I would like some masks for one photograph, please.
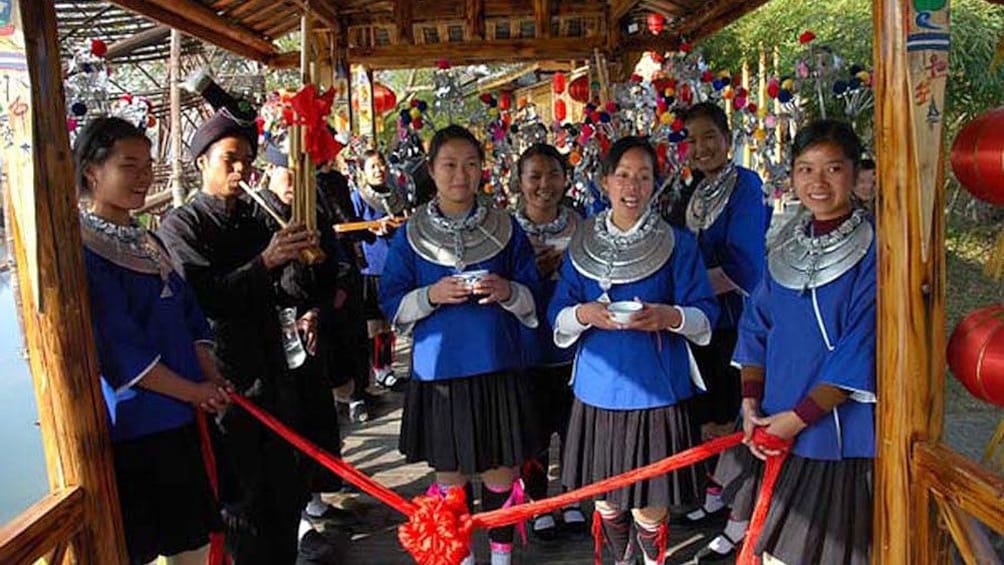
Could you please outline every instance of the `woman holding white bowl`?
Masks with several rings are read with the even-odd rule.
[[[652,463],[698,444],[698,431],[692,427],[686,403],[703,384],[686,341],[707,344],[719,309],[694,237],[665,223],[649,206],[655,184],[656,154],[646,138],[626,137],[615,142],[604,161],[601,182],[610,199],[611,208],[586,221],[573,237],[548,314],[554,328],[555,343],[561,347],[577,346],[573,376],[574,403],[566,443],[562,481],[567,488],[576,488]],[[633,562],[633,547],[639,546],[645,563],[663,563],[667,510],[696,500],[704,469],[694,466],[608,493],[596,505],[605,543],[618,563]],[[640,302],[630,313],[631,307],[622,302]],[[637,534],[631,536],[632,515]]]

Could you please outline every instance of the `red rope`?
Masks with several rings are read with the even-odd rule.
[[[341,459],[330,454],[300,435],[241,395],[231,393],[231,400],[295,447],[336,474],[409,518],[399,529],[399,541],[421,565],[456,565],[469,554],[470,535],[474,528],[488,529],[512,525],[526,520],[535,515],[548,513],[574,503],[691,465],[739,444],[743,438],[741,432],[709,441],[652,464],[540,501],[473,515],[468,514],[462,489],[451,489],[446,497],[419,496],[409,502],[393,491],[375,481]],[[757,511],[764,498],[762,490]]]
[[[740,555],[737,560],[737,565],[756,565],[760,563],[760,558],[753,553],[765,521],[773,495],[775,485],[784,462],[793,443],[793,440],[784,440],[766,432],[765,428],[755,428],[752,441],[763,449],[780,451],[779,455],[768,457],[765,466],[764,476],[760,487],[756,504]]]
[[[214,499],[218,502],[219,498],[219,492],[217,466],[209,432],[206,414],[200,410],[196,410],[196,420],[200,442],[200,447],[207,476]],[[209,533],[210,546],[207,565],[222,565],[229,562],[225,555],[224,534],[221,530]]]
[[[390,489],[375,481],[341,459],[330,454],[300,435],[241,395],[234,393],[230,395],[232,402],[244,409],[270,429],[298,449],[339,476],[390,507],[409,517],[418,509],[417,505],[406,500]]]

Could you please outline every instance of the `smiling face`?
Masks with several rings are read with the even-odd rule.
[[[654,164],[649,153],[638,146],[625,151],[613,171],[602,179],[603,185],[609,196],[614,224],[624,231],[635,225],[647,208],[654,189]]]
[[[521,168],[520,185],[527,209],[535,210],[552,214],[557,213],[564,191],[566,180],[565,172],[561,164],[552,158],[542,155],[534,155],[523,162]]]
[[[234,197],[241,194],[240,181],[246,182],[251,172],[252,153],[250,143],[242,137],[226,137],[215,142],[197,160],[202,171],[203,191],[214,196],[225,197]]]
[[[451,139],[441,146],[431,166],[431,175],[436,185],[441,207],[447,213],[461,212],[473,205],[476,192],[481,183],[482,173],[482,163],[478,150],[468,141],[461,139]]]
[[[852,210],[851,196],[856,180],[856,172],[852,160],[847,157],[839,145],[828,142],[822,142],[810,146],[795,158],[792,182],[799,200],[811,211],[817,220],[834,220],[849,214]]]
[[[153,178],[150,152],[151,146],[147,138],[125,138],[115,142],[107,158],[100,164],[90,164],[86,166],[85,176],[88,183],[95,213],[104,218],[121,223],[128,221],[129,211],[142,207]]]
[[[724,132],[719,129],[711,119],[703,116],[697,116],[686,121],[686,127],[688,132],[689,154],[689,160],[693,167],[708,175],[714,175],[724,167],[728,159],[729,142]]]
[[[374,155],[365,160],[363,170],[364,181],[371,186],[381,186],[385,184],[387,175],[387,167],[383,160],[380,156]]]

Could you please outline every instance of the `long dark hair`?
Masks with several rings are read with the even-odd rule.
[[[481,144],[473,134],[467,129],[461,126],[455,124],[451,124],[437,131],[434,135],[430,143],[428,158],[430,166],[434,163],[442,146],[448,142],[454,140],[461,140],[470,143],[477,151],[479,158],[482,163],[485,161],[485,153]]]
[[[657,174],[658,158],[654,148],[647,137],[639,136],[627,136],[619,139],[611,146],[607,154],[603,159],[601,169],[602,175],[605,176],[612,174],[623,157],[629,150],[636,148],[643,149],[649,157],[653,170],[653,174]],[[659,181],[655,179],[656,187]]]
[[[102,165],[111,155],[115,143],[121,140],[132,139],[141,139],[151,143],[142,130],[124,119],[112,116],[103,116],[95,119],[86,124],[77,137],[73,149],[76,169],[75,174],[75,181],[78,195],[90,195],[90,190],[85,173],[86,169],[89,165]]]
[[[799,129],[792,144],[792,165],[800,155],[813,146],[823,143],[830,143],[841,148],[845,157],[852,161],[855,176],[861,166],[861,159],[862,145],[859,137],[848,123],[841,121],[828,119],[814,121]]]

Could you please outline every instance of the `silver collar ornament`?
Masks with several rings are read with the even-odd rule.
[[[834,230],[824,235],[813,237],[810,233],[812,214],[805,210],[782,227],[768,253],[768,267],[771,277],[783,287],[802,292],[806,290],[819,288],[837,279],[856,265],[867,253],[874,239],[874,231],[867,217],[867,211],[857,208],[850,217]]]
[[[568,252],[573,265],[581,274],[598,282],[602,292],[601,301],[609,301],[608,291],[615,284],[627,284],[645,279],[663,267],[672,255],[675,239],[671,227],[657,214],[649,210],[641,221],[641,225],[634,231],[628,234],[611,233],[607,228],[607,215],[611,212],[605,211],[585,221],[572,237]]]
[[[512,236],[512,223],[508,213],[476,203],[473,213],[465,218],[457,219],[447,217],[440,212],[437,198],[418,210],[405,225],[408,242],[414,251],[422,258],[435,264],[452,268],[458,273],[463,271],[467,266],[491,259],[507,246]]]
[[[706,177],[699,182],[698,186],[694,191],[687,205],[685,217],[688,229],[695,234],[705,230],[712,226],[724,210],[735,188],[738,178],[738,170],[732,162],[728,162],[718,175],[713,178]]]
[[[79,215],[81,224],[81,234],[84,245],[93,252],[118,266],[141,273],[158,275],[163,283],[161,298],[173,296],[168,283],[170,274],[173,270],[173,265],[166,251],[147,229],[141,226],[134,220],[127,226],[112,223],[86,210],[81,210]]]

